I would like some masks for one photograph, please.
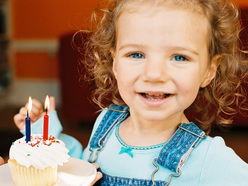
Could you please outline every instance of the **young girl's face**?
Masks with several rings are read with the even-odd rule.
[[[136,7],[137,11],[122,13],[118,20],[117,24],[116,47],[112,53],[114,61],[113,70],[116,77],[120,94],[122,98],[130,108],[131,117],[135,117],[139,120],[154,122],[173,122],[177,124],[182,121],[184,110],[192,104],[198,94],[199,88],[207,86],[215,74],[216,67],[213,62],[210,66],[208,48],[208,43],[209,39],[208,34],[209,27],[207,18],[203,15],[190,10],[171,7],[166,8],[150,7],[148,6],[140,8]]]

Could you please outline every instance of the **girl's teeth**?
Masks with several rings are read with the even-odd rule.
[[[147,93],[148,96],[152,96],[156,97],[157,95],[157,97],[164,96],[164,94],[158,94],[156,95]]]
[[[157,94],[157,95],[146,93],[148,94],[145,93],[141,95],[144,95],[142,96],[148,99],[155,100],[163,99],[169,96],[169,94]]]

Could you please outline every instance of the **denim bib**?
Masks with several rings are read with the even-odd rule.
[[[181,123],[176,131],[169,141],[164,145],[160,152],[159,156],[153,160],[153,164],[157,169],[151,174],[151,180],[139,179],[132,178],[118,177],[106,174],[100,170],[102,172],[103,176],[99,184],[103,186],[111,185],[115,186],[132,185],[157,186],[163,186],[168,185],[171,181],[172,177],[179,177],[181,174],[181,170],[191,152],[195,149],[202,139],[206,138],[206,133],[193,123]],[[126,106],[115,105],[111,105],[101,121],[92,138],[90,142],[90,150],[91,152],[88,161],[93,163],[97,160],[98,154],[107,142],[109,135],[118,123],[120,123],[126,119],[129,115],[129,108]],[[163,180],[155,181],[154,176],[159,169],[158,164],[172,171],[172,173],[167,180]]]

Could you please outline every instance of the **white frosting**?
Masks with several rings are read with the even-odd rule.
[[[41,134],[31,135],[31,141],[27,143],[26,143],[25,139],[26,137],[25,136],[13,142],[10,148],[9,155],[10,159],[14,159],[20,164],[27,167],[32,166],[33,166],[38,169],[43,169],[49,166],[51,167],[55,167],[58,165],[63,165],[64,162],[67,162],[69,157],[68,152],[69,152],[64,143],[60,140],[59,140],[52,136],[49,136],[49,140],[43,141],[42,136]]]

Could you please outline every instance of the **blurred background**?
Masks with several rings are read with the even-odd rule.
[[[22,136],[13,123],[13,117],[27,101],[29,96],[38,99],[43,103],[46,95],[55,96],[58,113],[64,128],[64,132],[75,137],[86,147],[91,129],[96,116],[97,107],[90,103],[88,99],[89,92],[86,86],[80,86],[77,67],[79,54],[71,47],[71,39],[74,33],[79,30],[88,28],[89,21],[92,10],[97,7],[101,0],[0,0],[0,119],[0,155],[8,159],[8,152],[11,142]],[[224,137],[228,146],[231,146],[242,159],[248,162],[248,124],[247,117],[239,116],[235,121],[233,129],[226,131],[215,130],[212,135],[220,135]],[[241,34],[243,42],[248,44],[248,0],[234,0],[241,8],[242,20],[244,29]]]

